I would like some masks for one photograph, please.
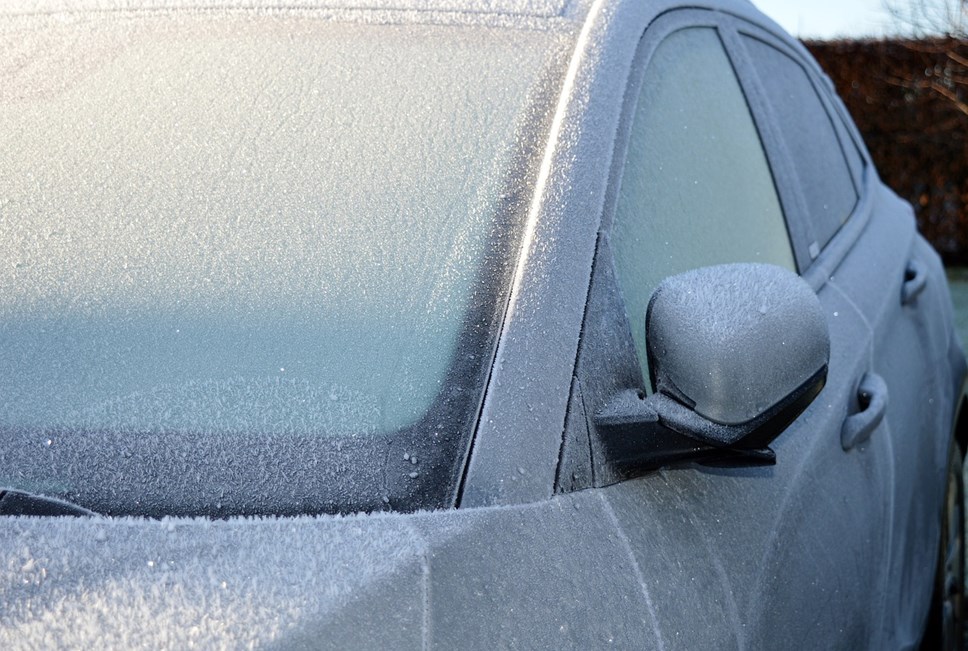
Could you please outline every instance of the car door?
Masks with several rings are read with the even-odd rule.
[[[881,497],[891,504],[893,523],[887,573],[890,587],[884,612],[891,638],[884,641],[886,647],[915,645],[921,634],[931,594],[939,533],[939,513],[951,426],[952,404],[957,392],[949,359],[957,360],[943,271],[938,256],[916,232],[912,209],[881,183],[832,89],[804,53],[752,25],[740,24],[740,38],[794,165],[803,202],[806,242],[812,258],[808,275],[835,288],[854,304],[872,331],[871,374],[879,379],[885,408],[884,425],[874,435],[885,438],[895,464],[890,491]],[[853,188],[843,181],[853,179]]]
[[[846,452],[840,440],[845,420],[864,411],[857,401],[858,382],[870,369],[871,332],[863,316],[842,289],[828,283],[813,282],[826,315],[832,341],[827,385],[811,406],[773,443],[778,463],[771,468],[710,469],[697,466],[633,476],[609,467],[596,429],[595,415],[616,392],[635,388],[649,393],[644,336],[645,307],[660,279],[696,267],[731,262],[766,262],[801,271],[810,264],[809,246],[803,247],[802,197],[788,186],[797,182],[793,164],[744,53],[734,20],[720,13],[684,9],[664,15],[645,31],[626,93],[625,116],[613,165],[610,197],[600,234],[558,476],[558,491],[566,492],[590,485],[599,486],[633,552],[664,643],[673,648],[794,648],[808,639],[815,648],[877,648],[891,521],[889,501],[892,467],[888,436],[875,434]]]

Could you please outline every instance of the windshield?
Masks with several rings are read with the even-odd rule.
[[[462,26],[354,24],[280,14],[115,14],[73,21],[17,17],[0,34],[0,267],[0,424],[8,436],[68,450],[60,463],[2,456],[0,485],[53,492],[102,508],[139,511],[96,485],[123,471],[100,471],[97,481],[76,459],[97,449],[162,437],[175,446],[237,437],[263,461],[293,440],[343,439],[378,441],[382,463],[390,434],[410,428],[412,436],[443,436],[430,414],[447,405],[449,430],[467,427],[472,418],[441,395],[479,392],[486,353],[494,334],[517,224],[548,108],[547,94],[560,73],[567,39],[553,31]],[[153,468],[128,469],[151,479],[172,473],[161,458]],[[476,354],[477,362],[454,373],[455,359]],[[445,431],[443,437],[457,442],[469,432]],[[474,411],[478,399],[465,399],[458,407]]]

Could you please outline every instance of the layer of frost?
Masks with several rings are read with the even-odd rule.
[[[293,431],[390,431],[418,419],[439,392],[480,276],[479,263],[502,219],[500,202],[519,181],[511,168],[536,88],[567,46],[567,37],[551,32],[466,27],[353,25],[279,14],[110,14],[87,22],[21,17],[0,31],[0,293],[0,427],[30,427],[231,429],[248,425]],[[355,406],[327,399],[330,386],[338,386]]]

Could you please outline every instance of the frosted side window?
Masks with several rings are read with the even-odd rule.
[[[795,265],[780,203],[765,154],[742,90],[715,29],[691,28],[674,33],[658,47],[648,64],[632,123],[628,152],[616,206],[612,242],[616,272],[644,377],[649,385],[644,332],[645,314],[652,292],[665,277],[703,266],[736,262],[772,263],[793,270]]]
[[[829,115],[806,72],[800,64],[771,46],[752,38],[746,38],[745,41],[769,101],[772,105],[799,179],[818,243],[822,247],[829,241],[849,216],[857,202],[858,198],[841,144]]]

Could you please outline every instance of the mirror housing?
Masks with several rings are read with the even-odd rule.
[[[767,446],[813,401],[825,384],[830,346],[827,321],[815,292],[797,275],[777,266],[761,264],[730,264],[697,269],[665,279],[654,292],[646,314],[647,352],[654,395],[643,399],[635,389],[617,394],[594,418],[612,464],[648,469],[679,461],[697,461],[720,465],[773,464],[776,458]]]

